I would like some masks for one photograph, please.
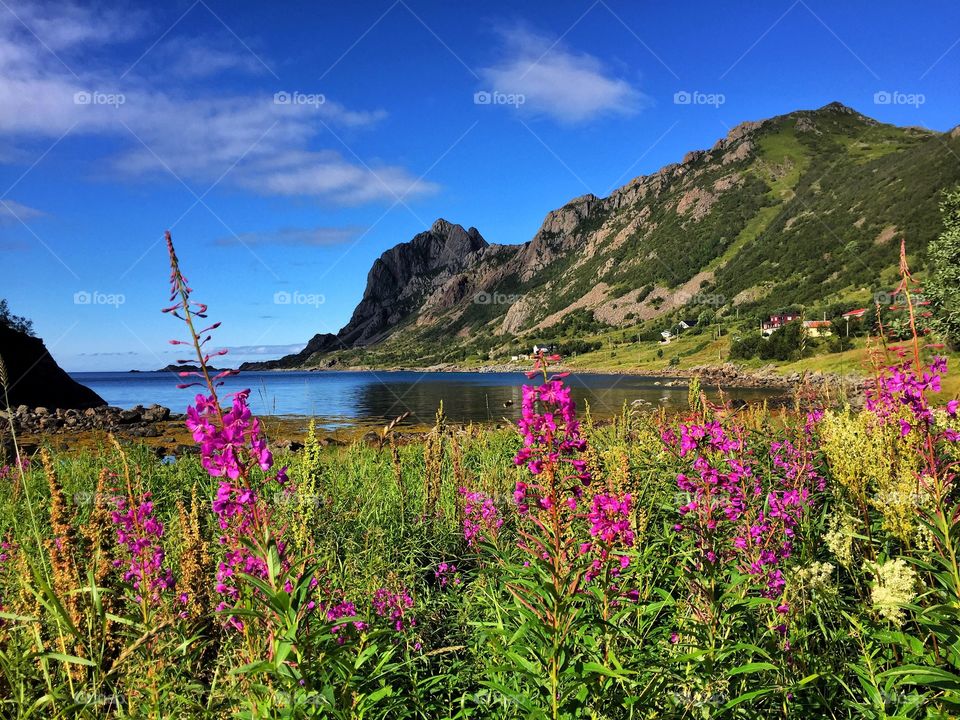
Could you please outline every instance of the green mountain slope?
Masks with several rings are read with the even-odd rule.
[[[939,231],[938,201],[943,190],[960,182],[960,132],[943,133],[881,124],[836,102],[821,108],[739,125],[708,150],[689,152],[681,162],[635,179],[606,198],[583,196],[550,213],[532,241],[519,246],[490,245],[476,231],[440,221],[429,231],[388,251],[371,272],[363,301],[340,334],[315,337],[304,352],[264,366],[298,366],[336,363],[421,365],[461,361],[470,356],[499,357],[527,347],[532,340],[602,336],[604,332],[650,333],[669,318],[698,315],[706,305],[721,316],[774,310],[789,305],[814,306],[829,299],[865,300],[885,288],[898,258],[899,240],[905,237],[915,268],[923,265],[927,244]]]

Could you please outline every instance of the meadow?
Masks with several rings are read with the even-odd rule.
[[[97,451],[18,453],[0,471],[0,605],[0,714],[5,717],[416,718],[949,718],[960,712],[960,511],[955,481],[960,435],[957,400],[941,391],[947,365],[916,331],[910,343],[873,346],[874,379],[863,408],[799,388],[788,410],[709,403],[693,381],[686,412],[671,414],[626,408],[613,422],[595,423],[586,408],[574,408],[563,373],[550,372],[556,358],[538,357],[523,393],[523,418],[515,429],[449,425],[439,411],[435,427],[418,440],[397,441],[392,424],[376,441],[324,448],[312,431],[302,451],[274,454],[243,393],[218,398],[218,378],[204,371],[184,376],[187,423],[199,450],[166,465],[147,449],[105,437]],[[206,306],[193,300],[172,248],[171,308],[189,327],[185,344],[206,364]]]

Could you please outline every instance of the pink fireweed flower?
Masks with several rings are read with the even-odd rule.
[[[487,496],[480,492],[474,492],[462,487],[458,490],[464,498],[464,514],[463,529],[464,537],[469,547],[474,547],[479,537],[494,539],[502,526],[504,521],[492,498]]]
[[[154,605],[160,604],[164,591],[173,591],[175,584],[171,569],[162,567],[166,556],[161,543],[164,532],[164,525],[153,516],[153,504],[150,499],[150,493],[145,493],[138,505],[128,507],[126,499],[116,498],[116,510],[110,514],[115,528],[117,546],[125,551],[126,559],[118,559],[113,562],[116,567],[124,567],[123,580],[131,585],[137,594],[136,598],[139,603],[144,596]]]
[[[24,456],[17,462],[15,462],[11,465],[5,465],[0,468],[0,480],[1,480],[13,477],[17,471],[25,472],[29,469],[30,463],[29,457]]]
[[[459,573],[456,565],[445,562],[440,562],[434,572],[434,576],[441,588],[445,588],[449,585],[458,586],[462,584],[462,580]]]
[[[357,610],[355,604],[351,602],[342,600],[325,608],[324,613],[327,620],[334,623],[344,618],[357,616]],[[348,630],[351,625],[356,632],[361,632],[367,629],[367,623],[357,620],[349,624],[345,623],[335,624],[331,627],[331,632],[335,637],[338,644],[342,645],[348,640]]]
[[[611,493],[595,495],[592,502],[592,508],[588,516],[591,525],[590,534],[607,545],[620,544],[629,547],[633,545],[635,537],[631,527],[631,495],[627,494],[619,497]]]
[[[790,556],[797,529],[803,516],[813,503],[813,494],[824,490],[825,481],[818,471],[813,452],[808,450],[819,414],[811,414],[799,440],[774,441],[769,445],[770,469],[757,463],[751,450],[745,450],[745,430],[735,427],[730,433],[717,422],[682,424],[677,450],[680,457],[691,457],[688,470],[677,475],[677,486],[686,496],[678,508],[682,521],[673,527],[679,532],[690,531],[698,552],[692,568],[698,571],[731,562],[743,572],[755,576],[763,595],[773,597],[779,595],[784,585],[781,567]]]
[[[407,611],[413,608],[414,602],[408,591],[404,589],[394,592],[386,588],[380,588],[374,593],[371,604],[374,614],[378,617],[387,619],[394,630],[401,633],[406,627],[416,627],[416,618],[407,615]]]
[[[175,340],[174,345],[193,345],[201,371],[182,371],[181,377],[199,377],[206,385],[210,395],[196,394],[194,405],[187,408],[185,424],[201,450],[201,464],[209,475],[219,480],[211,506],[221,532],[220,543],[224,549],[224,558],[218,563],[215,588],[222,598],[217,610],[224,611],[236,606],[241,597],[241,576],[268,577],[267,563],[250,548],[249,540],[259,540],[269,526],[269,513],[263,499],[262,486],[254,482],[254,467],[267,474],[273,470],[273,458],[258,418],[253,417],[248,405],[249,389],[234,394],[229,408],[221,407],[216,388],[222,385],[222,379],[235,373],[230,370],[219,372],[211,377],[209,367],[210,358],[222,356],[226,351],[207,352],[203,349],[221,323],[214,323],[197,330],[195,320],[206,317],[207,306],[190,298],[192,291],[181,271],[170,233],[166,237],[170,259],[171,306],[163,310],[185,321],[190,331],[190,342]],[[285,543],[280,539],[276,545],[283,569],[289,569]],[[281,486],[287,483],[286,467],[275,471],[272,480]],[[227,625],[241,630],[244,623],[234,616],[227,619]],[[202,383],[190,382],[179,387],[188,387]]]

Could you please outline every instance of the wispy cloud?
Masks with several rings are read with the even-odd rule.
[[[258,356],[275,356],[296,353],[300,351],[306,346],[303,342],[299,344],[291,344],[232,346],[226,348],[231,355]]]
[[[219,238],[213,242],[216,246],[232,246],[236,245],[321,247],[334,246],[352,242],[365,231],[363,227],[344,227],[285,228],[277,230],[262,232],[249,232],[241,233],[235,237],[231,236]]]
[[[646,97],[628,82],[611,74],[599,59],[591,55],[575,51],[564,45],[523,27],[499,31],[503,42],[502,56],[496,64],[481,69],[479,73],[488,86],[484,90],[523,96],[523,103],[519,105],[519,112],[531,112],[549,116],[565,123],[583,123],[604,115],[629,115],[637,112],[646,104]]]
[[[9,199],[0,200],[0,223],[7,224],[27,221],[44,215],[44,212]]]
[[[100,166],[130,178],[171,177],[207,184],[220,180],[265,195],[310,197],[338,204],[353,204],[435,192],[436,185],[418,180],[408,169],[388,163],[365,164],[319,144],[338,146],[326,128],[370,128],[386,116],[382,109],[357,110],[320,94],[280,87],[270,74],[257,79],[263,90],[225,95],[209,75],[233,71],[252,73],[264,66],[242,46],[228,48],[223,41],[180,40],[171,35],[147,55],[170,59],[172,70],[158,75],[146,59],[121,80],[115,72],[91,66],[89,47],[117,45],[143,31],[143,19],[112,12],[98,12],[76,5],[19,3],[16,16],[0,8],[0,140],[23,142],[78,134],[110,137],[118,150]],[[206,83],[201,92],[195,85],[203,79]],[[193,82],[188,92],[183,82]]]
[[[187,37],[173,37],[148,55],[149,67],[161,70],[169,77],[189,79],[209,77],[226,73],[237,73],[264,76],[268,71],[258,59],[242,47],[237,47],[227,38],[219,39]]]

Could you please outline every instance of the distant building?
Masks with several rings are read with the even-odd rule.
[[[868,310],[864,308],[852,310],[842,314],[842,318],[849,320],[850,319],[862,318]]]
[[[761,335],[768,337],[774,332],[790,322],[800,320],[800,313],[786,313],[784,314],[771,315],[768,321],[764,321],[761,325]]]
[[[675,336],[671,330],[666,330],[661,332],[661,336],[662,338],[661,343],[665,344],[669,344]]]
[[[807,336],[816,338],[817,337],[832,336],[832,322],[828,320],[812,320],[808,321],[804,321],[803,326]]]
[[[678,327],[683,330],[687,330],[692,328],[697,325],[697,321],[692,319],[683,319],[678,322]]]
[[[548,354],[552,354],[556,352],[556,347],[554,344],[538,343],[533,344],[532,355],[537,355],[541,353]]]

